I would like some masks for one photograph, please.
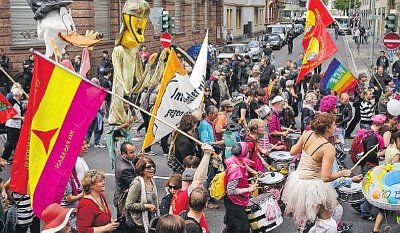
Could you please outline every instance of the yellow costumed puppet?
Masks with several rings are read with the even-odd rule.
[[[150,6],[145,0],[128,0],[125,4],[122,13],[123,22],[118,36],[115,42],[116,46],[113,51],[112,57],[114,70],[113,85],[112,89],[115,94],[119,96],[129,97],[134,91],[133,85],[135,81],[137,83],[142,83],[143,75],[142,65],[139,57],[138,46],[145,41],[144,35],[148,17],[150,13]],[[112,162],[112,168],[114,168],[116,155],[116,149],[120,143],[132,140],[129,131],[130,127],[133,122],[133,118],[128,105],[124,104],[122,100],[117,97],[112,96],[108,121],[110,125],[110,129],[106,134],[106,141],[108,148],[110,158]]]

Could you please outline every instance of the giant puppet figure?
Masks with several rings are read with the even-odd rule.
[[[147,19],[150,13],[150,6],[145,0],[127,0],[122,11],[122,23],[120,31],[115,43],[115,47],[112,54],[112,58],[114,70],[113,83],[112,91],[119,97],[126,96],[130,97],[138,88],[133,86],[134,82],[137,86],[143,84],[145,77],[142,66],[139,56],[139,50],[138,45],[144,42],[145,29],[147,24]],[[110,125],[110,129],[106,134],[105,140],[109,151],[109,156],[112,163],[112,168],[114,168],[116,155],[116,151],[118,151],[118,143],[132,140],[129,131],[133,119],[128,106],[119,98],[113,95],[111,101],[108,121]],[[148,72],[147,76],[150,76]]]
[[[95,33],[87,31],[85,36],[79,35],[76,31],[75,23],[74,23],[69,6],[72,2],[72,0],[27,0],[34,14],[34,18],[38,23],[37,30],[39,39],[45,41],[46,49],[46,56],[51,57],[54,53],[56,60],[59,60],[60,53],[64,53],[65,45],[71,44],[80,47],[89,47],[99,43],[98,33]]]
[[[150,13],[150,6],[145,0],[127,0],[122,11],[122,23],[120,31],[115,43],[116,46],[113,51],[112,58],[114,70],[113,92],[119,96],[130,96],[133,92],[133,83],[141,80],[143,72],[141,63],[138,52],[138,45],[145,41],[144,35],[148,17]],[[128,122],[127,115],[125,112],[122,101],[113,95],[111,102],[108,122],[111,124],[119,125]]]

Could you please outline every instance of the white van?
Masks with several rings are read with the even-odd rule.
[[[277,24],[273,25],[268,25],[266,29],[266,33],[269,34],[273,34],[271,33],[278,34],[279,34],[283,40],[283,43],[286,44],[287,40],[287,30],[286,25],[280,24]]]

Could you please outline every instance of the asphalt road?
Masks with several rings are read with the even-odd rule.
[[[103,149],[95,148],[91,146],[85,158],[90,168],[102,170],[106,173],[106,191],[105,193],[115,218],[116,214],[116,210],[112,204],[112,200],[114,191],[115,190],[114,173],[111,169],[111,165],[106,148]],[[161,146],[158,143],[152,146],[152,150],[158,154],[151,157],[157,165],[156,180],[160,198],[165,195],[165,186],[166,180],[171,173],[171,171],[166,165],[166,159],[162,154]],[[372,232],[373,222],[362,220],[351,206],[345,203],[342,203],[344,210],[343,220],[347,223],[353,224],[353,228],[351,232],[358,233]],[[224,227],[223,220],[225,212],[224,206],[221,202],[218,209],[210,209],[206,211],[206,217],[211,232],[221,232]],[[294,42],[293,54],[288,55],[287,46],[284,46],[280,51],[274,51],[276,60],[274,64],[278,67],[283,66],[287,59],[298,60],[298,54],[303,51],[301,44],[301,37],[297,37]],[[297,227],[293,223],[291,218],[285,218],[283,223],[272,231],[277,233],[280,232],[285,233],[297,231]],[[346,54],[347,46],[344,42],[341,36],[336,42],[339,51],[336,57],[344,63],[346,64],[351,62]],[[9,178],[10,168],[6,168],[1,174],[3,178]],[[134,143],[139,149],[144,138],[136,138]],[[394,224],[394,221],[393,217],[388,217],[388,224]],[[323,69],[326,69],[330,61],[329,60],[323,63]],[[135,123],[135,127],[139,126]]]

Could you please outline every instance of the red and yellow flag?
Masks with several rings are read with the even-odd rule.
[[[305,30],[303,39],[302,43],[304,50],[306,50],[312,37],[313,37],[315,28],[320,19],[322,23],[325,27],[328,26],[334,22],[333,18],[322,1],[320,0],[310,0],[308,6],[306,17]]]
[[[4,95],[0,93],[0,123],[3,124],[9,119],[13,117],[13,116],[17,114],[16,110],[13,107]]]
[[[325,25],[318,19],[315,29],[314,34],[309,43],[309,45],[306,51],[300,71],[296,81],[296,84],[303,80],[305,75],[312,69],[316,67],[337,52],[337,48],[326,29]]]
[[[21,194],[30,193],[32,207],[35,214],[41,218],[42,211],[50,204],[60,202],[64,193],[67,181],[70,176],[81,147],[84,138],[90,124],[104,100],[106,92],[102,89],[81,78],[76,74],[53,62],[36,52],[30,97],[27,112],[15,153],[12,168],[10,189]]]

